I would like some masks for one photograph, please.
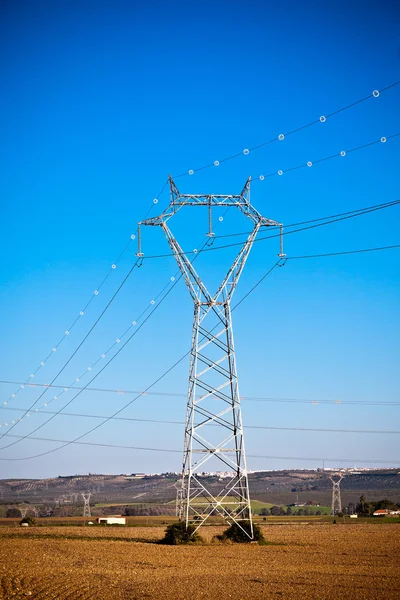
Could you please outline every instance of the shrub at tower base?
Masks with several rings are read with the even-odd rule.
[[[30,526],[35,525],[36,522],[34,518],[28,515],[29,516],[25,516],[20,522],[20,525],[25,524],[29,525]]]
[[[202,538],[195,532],[196,526],[189,524],[186,528],[186,524],[183,522],[178,522],[167,526],[165,536],[161,543],[171,545],[176,545],[192,543],[202,543]]]
[[[261,530],[260,526],[253,524],[253,535],[251,538],[251,527],[249,522],[245,520],[241,525],[234,523],[218,538],[222,541],[227,540],[237,543],[245,543],[254,542],[265,543],[265,539]]]

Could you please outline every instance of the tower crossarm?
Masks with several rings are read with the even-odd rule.
[[[222,195],[180,194],[171,178],[170,177],[171,195],[171,200],[168,208],[171,212],[176,211],[185,206],[203,206],[214,207],[218,206],[239,208],[244,215],[252,220],[256,224],[263,226],[281,226],[282,224],[261,215],[250,203],[250,184],[251,180],[249,177],[240,195]],[[168,213],[167,219],[173,215]]]

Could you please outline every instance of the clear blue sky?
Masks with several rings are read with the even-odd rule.
[[[170,173],[175,175],[242,151],[318,118],[400,79],[400,11],[395,2],[273,2],[269,1],[191,2],[59,2],[14,0],[1,2],[0,34],[1,120],[0,157],[1,236],[0,309],[2,314],[0,380],[24,381],[43,361],[99,285]],[[399,250],[288,263],[275,271],[233,315],[242,396],[388,402],[398,401],[399,317]],[[400,137],[339,158],[252,184],[252,202],[264,215],[287,224],[399,199]],[[285,169],[400,132],[399,85],[339,115],[234,161],[176,180],[182,192],[239,193],[247,177]],[[144,389],[188,350],[193,306],[181,281],[146,325],[94,384],[98,387]],[[246,445],[249,455],[333,458],[327,465],[338,466],[344,458],[398,461],[400,435],[315,433],[247,429]],[[65,386],[92,364],[148,305],[177,271],[172,258],[148,262],[131,276],[114,303],[57,382]],[[0,461],[0,477],[50,476],[73,473],[180,470],[181,455],[76,446],[34,460]],[[243,420],[248,425],[381,430],[398,429],[400,407],[280,403],[243,401]],[[286,250],[289,256],[398,244],[399,207],[352,220],[287,237]],[[181,450],[183,426],[112,421],[86,438],[90,441]],[[51,380],[88,330],[135,260],[133,243],[75,328],[34,379],[39,383]],[[183,393],[183,397],[145,396],[133,404],[122,416],[183,421],[188,367],[187,360],[156,386],[154,391]],[[275,263],[278,246],[273,240],[255,245],[237,292],[237,300]],[[107,415],[127,401],[126,395],[84,392],[67,411]],[[171,224],[185,249],[195,248],[206,231],[206,216],[188,211]],[[59,416],[35,435],[72,440],[99,421]],[[233,256],[229,251],[200,256],[198,271],[215,285]],[[28,439],[0,453],[3,458],[26,457],[58,446]],[[248,459],[249,469],[322,466],[321,461]],[[147,255],[168,251],[160,230],[146,232],[144,243]],[[248,230],[246,221],[230,214],[219,226],[220,234]],[[39,394],[33,389],[24,389],[8,406],[26,409]],[[11,432],[25,436],[45,419],[33,414]],[[18,418],[21,412],[0,409],[1,424]],[[1,404],[17,386],[0,384]],[[166,206],[168,195],[164,192],[152,214]],[[71,397],[66,394],[51,404],[53,410]]]

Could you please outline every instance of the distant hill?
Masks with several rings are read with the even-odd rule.
[[[81,492],[91,491],[91,503],[164,503],[174,501],[176,494],[176,486],[179,476],[173,472],[160,475],[107,475],[95,474],[70,476],[47,479],[10,479],[0,480],[0,504],[7,504],[21,502],[28,502],[34,504],[45,504],[59,502],[68,504],[82,502]],[[251,497],[260,501],[278,504],[313,501],[326,505],[330,505],[332,485],[329,479],[329,472],[320,470],[283,470],[258,472],[249,474],[249,482]],[[345,503],[357,501],[361,495],[365,495],[370,502],[385,498],[395,502],[400,502],[400,472],[394,469],[378,469],[346,474],[341,484],[342,501]],[[218,476],[205,476],[206,486],[217,495],[221,485]]]

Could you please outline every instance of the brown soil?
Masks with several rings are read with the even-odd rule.
[[[240,545],[211,543],[214,535],[221,532],[223,528],[205,527],[200,531],[207,542],[203,545],[170,547],[153,543],[163,537],[164,528],[35,527],[27,528],[1,527],[0,532],[0,599],[92,600],[193,599],[223,600],[274,599],[366,599],[387,600],[400,598],[400,525],[343,525],[320,524],[316,525],[270,525],[263,529],[270,545],[262,546],[255,544]]]

